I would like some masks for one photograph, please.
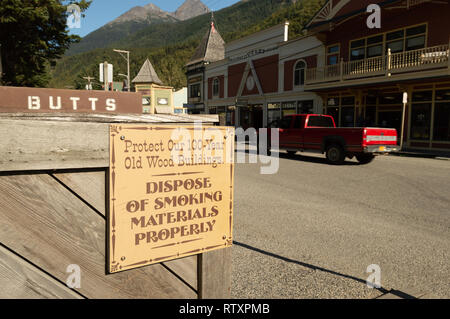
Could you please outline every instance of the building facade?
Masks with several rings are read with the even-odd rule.
[[[205,73],[206,91],[206,111],[213,114],[219,114],[223,124],[246,128],[251,127],[258,128],[265,127],[273,121],[285,115],[299,113],[322,113],[322,100],[314,93],[304,91],[304,72],[307,64],[314,67],[318,65],[321,43],[313,36],[300,38],[289,41],[288,36],[289,23],[284,23],[226,44],[225,45],[225,59],[207,65]]]
[[[316,15],[307,27],[309,34],[315,34],[323,43],[324,65],[306,69],[305,90],[314,92],[321,96],[325,104],[324,112],[333,116],[340,126],[376,126],[396,128],[403,136],[408,148],[450,150],[450,69],[449,48],[450,28],[447,21],[450,16],[450,1],[414,0],[330,0]],[[372,15],[366,11],[370,4],[377,4],[381,9],[381,28],[369,28],[367,21]],[[408,93],[408,99],[404,109],[403,93]],[[404,128],[402,133],[403,111],[404,113]]]
[[[373,126],[397,128],[399,137],[403,135],[405,148],[450,150],[450,67],[449,50],[450,28],[447,21],[450,16],[450,2],[440,0],[329,0],[307,25],[304,36],[288,40],[288,23],[278,25],[224,45],[224,58],[204,65],[201,81],[204,113],[219,113],[222,125],[232,125],[238,127],[266,127],[271,121],[292,113],[322,113],[332,115],[340,127]],[[380,18],[380,26],[373,27],[368,20]],[[369,10],[375,3],[380,9],[379,14]],[[404,102],[405,92],[409,98]]]
[[[136,77],[132,81],[135,85],[135,90],[142,94],[143,113],[158,114],[174,114],[174,110],[173,87],[163,86],[161,81],[149,60],[147,58]]]

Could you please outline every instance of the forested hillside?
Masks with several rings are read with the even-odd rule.
[[[144,29],[112,45],[117,48],[131,50],[131,79],[135,76],[145,59],[149,58],[160,78],[165,84],[180,88],[186,85],[184,67],[193,53],[208,28],[211,17],[207,14],[184,21],[173,23],[161,23]],[[321,7],[326,0],[299,0],[295,1],[287,0],[248,0],[216,12],[214,17],[217,28],[226,42],[233,40],[283,22],[286,20],[290,21],[291,38],[300,35],[303,27]],[[58,88],[71,87],[82,89],[86,83],[83,76],[91,76],[98,78],[98,64],[106,60],[114,65],[115,80],[123,79],[116,75],[120,73],[126,74],[126,63],[124,59],[110,48],[92,50],[91,51],[62,58],[52,72],[52,80],[49,86]],[[96,88],[100,88],[100,84],[96,84]]]

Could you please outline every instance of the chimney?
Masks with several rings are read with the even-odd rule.
[[[286,21],[284,27],[284,42],[287,42],[289,38],[289,23],[290,22]]]

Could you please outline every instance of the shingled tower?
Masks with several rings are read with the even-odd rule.
[[[131,81],[135,84],[136,92],[142,93],[143,112],[145,113],[158,114],[174,114],[173,99],[173,88],[168,86],[163,86],[162,82],[159,78],[149,59],[146,59],[137,76]]]
[[[188,83],[188,102],[190,106],[190,113],[199,113],[204,112],[205,108],[204,102],[206,91],[205,66],[210,63],[223,60],[225,56],[225,43],[218,31],[215,25],[213,15],[212,16],[212,20],[209,28],[190,60],[186,65],[187,70],[186,74]]]

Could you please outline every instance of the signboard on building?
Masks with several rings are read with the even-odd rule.
[[[113,273],[232,246],[234,153],[234,128],[183,126],[165,126],[129,125],[111,125],[110,138],[110,207],[108,217],[108,261],[109,271]]]
[[[142,114],[142,96],[138,93],[77,90],[51,89],[39,88],[11,87],[0,87],[0,112],[7,113],[12,113],[16,112],[29,113],[37,112],[46,113],[58,112],[77,113],[131,113]]]

